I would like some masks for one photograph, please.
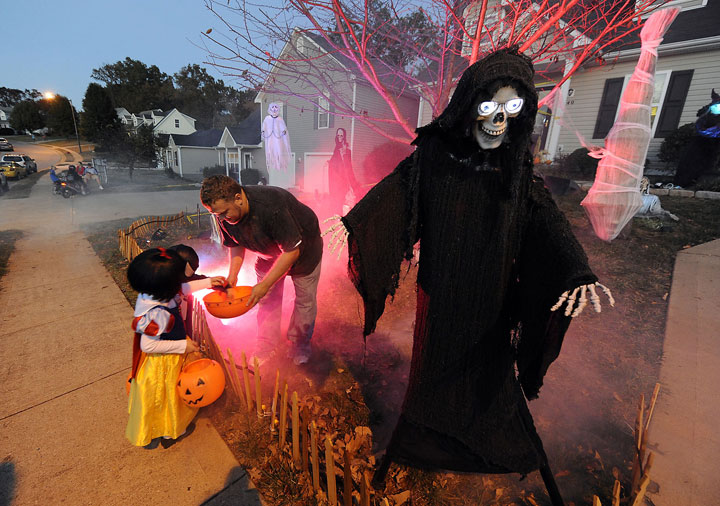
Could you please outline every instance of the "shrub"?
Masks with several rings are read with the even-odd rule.
[[[214,165],[216,166],[204,167],[202,171],[203,178],[205,178],[216,175],[226,175],[226,167],[219,165]]]
[[[558,176],[577,179],[583,179],[590,180],[594,179],[599,160],[595,158],[588,156],[589,151],[585,148],[579,148],[566,156],[556,158],[556,172]]]
[[[370,183],[375,183],[387,175],[405,158],[413,152],[413,147],[409,145],[390,141],[376,147],[365,158],[363,165],[364,181]]]
[[[695,123],[687,123],[677,129],[665,138],[661,144],[658,158],[665,163],[666,168],[674,168],[679,160],[680,153],[691,137],[695,135]]]

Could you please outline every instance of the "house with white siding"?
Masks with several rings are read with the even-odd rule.
[[[371,184],[376,182],[366,164],[369,154],[376,148],[389,142],[388,138],[358,119],[357,115],[369,118],[393,118],[389,106],[369,84],[353,72],[353,66],[341,55],[329,48],[323,38],[314,34],[296,30],[281,52],[280,59],[296,56],[293,67],[274,68],[266,81],[273,83],[258,93],[255,100],[262,112],[256,127],[260,130],[263,118],[268,114],[268,105],[273,102],[280,104],[281,114],[289,134],[292,155],[291,166],[287,172],[269,171],[267,183],[320,195],[328,193],[328,162],[334,150],[336,129],[343,127],[346,131],[356,177],[361,184]],[[397,92],[396,101],[404,115],[417,122],[419,96],[411,91]],[[298,80],[297,75],[314,76],[318,74],[305,67],[322,65],[322,75],[310,88],[307,81]],[[402,137],[406,135],[398,126],[383,122],[381,129],[391,136]],[[354,114],[343,115],[341,110],[335,110],[340,104]],[[265,156],[263,144],[262,152],[255,156],[255,161]],[[392,90],[392,83],[387,86]]]
[[[0,128],[6,129],[11,128],[10,123],[10,116],[12,112],[13,107],[0,106]]]
[[[260,112],[259,107],[237,126],[197,131],[186,135],[177,133],[163,134],[168,136],[167,148],[163,149],[161,155],[164,166],[169,167],[180,176],[196,179],[201,179],[205,167],[224,167],[226,175],[239,179],[244,169],[257,169],[260,177],[268,178],[260,136]]]
[[[712,89],[720,90],[720,0],[673,0],[668,4],[682,9],[666,34],[658,50],[654,94],[652,98],[652,136],[648,156],[652,168],[663,167],[657,158],[662,140],[682,125],[695,122],[698,109],[709,103]],[[557,140],[549,149],[551,155],[568,154],[581,146],[577,132],[590,144],[601,145],[615,121],[622,92],[635,68],[640,52],[639,35],[637,44],[614,54],[606,54],[604,66],[587,66],[574,74],[567,85],[568,91],[564,104],[562,127],[558,131]]]
[[[131,113],[124,108],[120,107],[115,109],[117,115],[122,125],[129,130],[134,130],[141,126],[147,126],[152,128],[155,135],[166,134],[189,135],[196,131],[195,124],[196,120],[188,115],[182,113],[175,108],[165,112],[160,109],[156,109],[144,111],[137,113]]]

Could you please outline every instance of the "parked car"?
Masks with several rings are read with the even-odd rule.
[[[15,162],[20,164],[24,166],[27,170],[28,174],[35,172],[37,172],[37,165],[34,159],[24,154],[7,154],[0,157],[0,162]]]
[[[9,178],[19,179],[27,176],[27,170],[25,166],[13,161],[8,161],[6,162],[0,161],[0,170],[2,170],[6,177]]]
[[[14,146],[8,141],[4,138],[0,138],[0,151],[14,151]]]

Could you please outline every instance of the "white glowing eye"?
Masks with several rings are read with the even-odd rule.
[[[506,102],[504,106],[505,111],[509,114],[513,114],[519,112],[523,105],[524,101],[522,98],[515,98],[517,99],[512,99]]]
[[[498,107],[498,103],[491,101],[481,102],[478,106],[478,113],[481,115],[488,115],[494,112]]]

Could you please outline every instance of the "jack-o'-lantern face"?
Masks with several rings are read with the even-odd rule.
[[[182,401],[188,406],[197,408],[209,405],[220,397],[225,387],[225,377],[221,367],[217,362],[210,359],[204,358],[190,363],[185,366],[178,377],[177,388],[178,393]]]

